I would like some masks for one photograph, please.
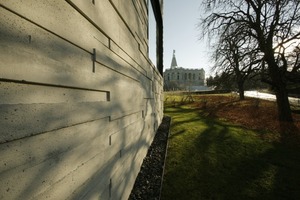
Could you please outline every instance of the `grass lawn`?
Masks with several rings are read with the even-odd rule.
[[[193,96],[194,103],[188,103],[182,101],[182,97],[166,95],[165,110],[165,115],[171,116],[172,120],[162,193],[161,199],[183,200],[188,199],[294,199],[300,199],[300,149],[298,145],[280,140],[281,135],[280,131],[260,127],[251,128],[240,121],[232,119],[232,114],[233,107],[239,107],[240,109],[247,110],[247,103],[240,104],[237,100],[229,95],[219,95]],[[267,107],[267,102],[260,102],[259,106],[254,102],[257,109],[261,110],[263,107]],[[247,121],[254,121],[258,119],[251,119],[248,112],[243,114],[247,117]],[[221,117],[217,114],[219,110],[217,105],[222,105]],[[232,107],[226,112],[226,106]],[[253,110],[256,108],[249,104]],[[208,99],[212,96],[215,100]],[[264,125],[264,120],[259,122]],[[228,112],[228,117],[224,114]]]

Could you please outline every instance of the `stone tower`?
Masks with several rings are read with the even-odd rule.
[[[178,66],[177,63],[175,55],[175,50],[173,50],[173,55],[171,63],[171,69],[174,69]]]

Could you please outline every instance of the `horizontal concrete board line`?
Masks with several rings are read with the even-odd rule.
[[[3,128],[0,131],[0,144],[23,139],[29,137],[63,129],[107,118],[109,123],[119,122],[128,118],[136,115],[142,118],[142,107],[136,107],[136,109],[131,109],[126,111],[114,110],[114,105],[109,102],[85,102],[83,103],[70,103],[48,104],[30,104],[26,105],[16,104],[17,105],[11,104],[10,105],[4,104],[0,105],[0,114],[2,118],[0,120],[0,126]],[[82,113],[79,116],[78,113]]]
[[[140,142],[133,142],[127,145],[123,150],[124,156],[123,155],[122,161],[119,167],[113,175],[112,178],[113,187],[112,188],[113,199],[127,199],[129,194],[125,193],[126,187],[131,188],[133,187],[134,181],[138,173],[140,166],[141,165],[136,165],[134,161],[139,157],[139,159],[142,159],[146,155],[148,147],[150,146],[152,139],[153,141],[154,133],[152,138],[151,136],[149,141],[146,137],[147,135],[149,139],[150,134],[146,135],[142,134],[138,141]]]
[[[146,70],[141,67],[141,65],[131,56],[121,47],[119,46],[115,40],[107,35],[107,33],[106,33],[86,14],[71,0],[67,0],[68,3],[84,17],[88,21],[106,36],[109,40],[109,44],[108,48],[112,50],[111,44],[113,43],[121,49],[123,53],[127,55],[132,61],[138,65],[138,67],[142,69],[142,71],[141,70],[136,68],[133,64],[129,62],[115,51],[112,51],[135,69],[141,73],[145,75],[147,75],[142,72],[143,71],[146,72]],[[131,34],[135,40],[137,44],[138,42],[135,37],[128,25],[125,21],[123,21],[126,27],[127,27]],[[112,2],[109,2],[113,5],[112,6],[118,14],[120,18],[124,20]]]
[[[74,102],[86,102],[109,101],[109,91],[104,91],[91,89],[87,88],[83,88],[68,86],[49,84],[38,83],[25,81],[20,81],[1,79],[0,77],[0,94],[2,97],[0,100],[0,104],[23,104],[46,103],[61,103],[65,102],[69,103]]]
[[[95,120],[86,121],[81,123],[73,124],[68,126],[60,127],[56,129],[48,130],[44,132],[40,132],[35,134],[30,135],[26,135],[22,137],[17,137],[19,138],[8,140],[10,139],[3,140],[3,138],[0,142],[0,146],[2,144],[6,144],[10,142],[21,141],[21,140],[29,138],[35,136],[46,134],[52,132],[58,131],[64,129],[73,127],[87,123],[93,122],[104,119],[105,118],[109,118],[107,117],[102,117],[104,118],[94,119]]]
[[[142,25],[146,26],[148,24],[147,17],[145,14],[144,10],[145,12],[145,10],[141,8],[140,1],[132,1],[138,17],[142,24]]]
[[[113,113],[110,102],[87,102],[83,103],[67,103],[45,104],[13,104],[9,105],[5,104],[0,105],[0,113],[2,117],[0,123],[2,130],[0,130],[0,143],[23,139],[31,136],[43,134],[56,130],[58,130],[74,126],[107,118]]]
[[[88,170],[84,173],[92,173],[106,166],[102,166],[102,165],[109,162],[109,160],[114,159],[119,160],[119,150],[122,147],[118,145],[114,147],[108,146],[108,142],[100,138],[107,137],[104,135],[99,137],[96,141],[94,138],[92,143],[88,143],[88,140],[84,143],[80,142],[80,146],[79,146],[72,150],[66,147],[63,147],[66,149],[59,152],[55,151],[55,148],[50,148],[53,153],[48,152],[42,148],[40,150],[47,154],[49,158],[45,159],[41,154],[41,158],[46,160],[37,161],[35,165],[27,166],[20,166],[14,170],[22,174],[22,169],[26,171],[26,175],[31,174],[33,178],[35,173],[42,173],[45,167],[48,166],[50,170],[54,167],[59,170],[55,172],[55,175],[48,174],[44,174],[43,177],[36,177],[38,178],[34,184],[39,184],[44,185],[43,190],[51,190],[56,187],[56,185],[61,183],[66,184],[66,177],[69,183],[71,174],[75,173],[84,166],[85,171],[89,162],[92,170]],[[16,174],[14,176],[9,178],[8,184],[12,188],[14,181],[18,181],[17,177],[20,175]],[[25,187],[31,187],[31,184],[27,184],[29,180],[21,179],[23,180],[19,183]],[[129,129],[124,132],[132,133],[134,125],[130,125]],[[32,191],[33,193],[38,192],[38,193],[43,192],[41,189],[35,188],[36,192]],[[63,163],[74,163],[71,165],[66,165]],[[87,158],[79,159],[80,155]],[[81,178],[88,179],[89,175]],[[7,179],[3,179],[3,184],[5,183]],[[51,182],[51,187],[46,185]],[[114,169],[119,166],[115,164]],[[77,173],[81,174],[83,169]],[[109,127],[105,132],[109,132]],[[90,148],[85,148],[87,144]],[[60,143],[65,142],[60,140],[59,139]],[[80,180],[77,184],[81,184]],[[2,187],[3,190],[7,187]],[[53,190],[55,191],[55,193],[60,191]],[[35,146],[39,145],[37,142]],[[52,144],[56,146],[56,143]],[[31,193],[31,190],[27,191]],[[54,138],[57,140],[59,138]],[[26,165],[28,164],[26,161]],[[29,195],[32,196],[33,194]]]
[[[88,17],[88,15],[87,15],[72,2],[72,0],[66,0],[67,4],[68,3],[78,12],[88,21],[95,27],[104,35],[110,40],[113,39],[107,34],[106,33],[106,32],[101,29],[93,20]]]
[[[88,49],[83,48],[75,43],[57,34],[49,29],[48,29],[45,27],[37,23],[22,15],[7,7],[3,5],[0,6],[1,7],[2,7],[12,13],[18,16],[31,23],[48,32],[71,44],[82,50],[87,52],[91,54],[92,54],[92,51],[90,50],[86,50]]]
[[[140,119],[136,121],[128,125],[128,126],[117,132],[113,133],[110,134],[110,147],[113,149],[117,149],[121,150],[122,149],[129,144],[130,144],[133,142],[137,142],[137,138],[140,138],[140,135],[143,129],[144,123],[144,121]]]
[[[78,180],[79,179],[82,179],[76,181],[76,186],[71,188],[72,187],[68,188],[72,191],[79,187],[83,182],[82,180],[86,179],[85,182],[91,181],[88,178],[94,176],[95,173],[100,172],[101,174],[101,178],[98,182],[103,183],[100,185],[106,185],[100,180],[108,180],[107,177],[111,177],[112,175],[113,174],[121,168],[128,157],[123,155],[121,158],[117,146],[116,148],[115,146],[114,151],[108,150],[110,149],[105,150],[105,152],[97,154],[85,162],[80,165],[61,179],[54,183],[51,189],[40,195],[37,197],[45,197],[47,193],[48,193],[55,197],[57,195],[53,195],[51,190],[56,187],[55,192],[59,193],[61,187],[59,186],[69,183],[70,186],[70,179],[76,172]],[[101,160],[104,165],[99,165],[99,156],[105,155],[108,160],[104,161],[105,160]],[[106,188],[99,188],[98,186],[99,191],[104,190],[104,192]],[[87,168],[90,168],[94,170],[87,170]],[[90,175],[86,174],[88,173],[93,173]],[[132,160],[128,160],[129,163]],[[78,178],[78,174],[79,175],[81,176]],[[112,156],[107,156],[110,155]]]
[[[38,192],[39,193],[48,188],[50,188],[53,183],[62,179],[74,169],[76,169],[96,156],[97,156],[103,152],[100,147],[103,149],[108,149],[103,146],[106,141],[99,137],[93,139],[92,142],[88,142],[88,138],[84,144],[82,141],[70,141],[71,145],[75,145],[76,148],[70,151],[68,147],[60,144],[55,149],[56,143],[48,143],[45,137],[43,141],[46,145],[42,146],[38,143],[31,143],[32,148],[26,149],[28,153],[32,152],[33,159],[38,159],[34,163],[30,162],[31,163],[26,162],[24,166],[20,166],[9,173],[2,174],[1,190],[5,190],[7,187],[11,189],[13,194],[13,188],[20,190],[24,189],[25,193],[32,193],[28,196],[34,196],[34,193]],[[40,157],[34,157],[34,154],[40,153],[35,151],[42,151]],[[55,138],[48,138],[56,140],[60,143],[66,143],[66,141],[60,141],[54,137]],[[23,199],[27,199],[25,195],[21,195]],[[38,149],[31,149],[34,147],[32,146],[39,147]],[[20,195],[20,191],[13,195]],[[104,157],[104,154],[100,157],[107,158],[110,156]],[[100,137],[108,137],[100,134]],[[94,132],[91,136],[96,136]],[[43,154],[46,154],[46,158],[44,158]],[[92,145],[95,148],[91,148]],[[90,134],[91,130],[89,130]],[[108,147],[107,143],[106,147]]]
[[[141,66],[138,62],[123,49],[119,45],[114,42],[112,44],[111,42],[110,48],[112,51],[113,52],[126,62],[136,70],[138,71],[145,76],[147,76],[147,71],[142,67]],[[114,47],[113,49],[113,44],[114,45],[121,50],[122,53],[126,55],[124,56],[121,56],[115,49]],[[131,63],[124,58],[125,56],[129,58],[131,59],[134,64]],[[135,63],[137,67],[134,66]]]
[[[130,164],[133,160],[128,156],[130,156],[128,150],[124,150],[123,151],[124,147],[122,148],[119,146],[115,146],[117,147],[113,147],[113,149],[120,149],[122,153],[117,153],[115,158],[119,160],[114,164],[113,169],[114,170],[108,170],[110,169],[103,170],[101,178],[100,177],[98,178],[94,176],[89,180],[86,182],[90,182],[90,184],[88,188],[88,183],[82,185],[82,187],[78,189],[77,194],[78,195],[73,196],[73,199],[91,199],[91,198],[96,195],[99,199],[99,195],[101,197],[100,199],[107,197],[108,199],[109,194],[108,189],[109,191],[109,181],[112,176],[118,171],[122,170],[122,166],[123,166],[125,161],[129,162]],[[135,128],[133,127],[128,127],[127,134],[140,135],[140,131],[135,129]],[[141,138],[139,138],[135,137],[127,146],[125,149],[134,144],[136,145]],[[115,187],[116,182],[112,182],[112,183],[111,187]],[[134,129],[138,133],[133,133]],[[109,192],[112,194],[113,192],[114,191]],[[105,182],[105,181],[102,180],[106,180],[106,185]]]
[[[125,25],[132,36],[136,41],[137,43],[137,41],[134,34],[128,24],[120,13],[118,9],[116,7],[112,0],[109,0],[109,1],[113,7],[115,11],[123,22],[124,24]],[[129,3],[128,1],[127,3]]]
[[[39,163],[54,156],[57,156],[61,152],[69,151],[75,148],[79,145],[90,145],[92,144],[85,141],[95,141],[95,139],[102,142],[100,146],[111,146],[111,140],[109,140],[111,134],[118,133],[122,133],[124,138],[124,133],[137,132],[135,124],[142,121],[141,117],[133,114],[133,115],[117,121],[108,123],[108,118],[104,119],[58,130],[49,132],[42,135],[37,135],[34,137],[29,137],[22,140],[17,140],[4,144],[0,145],[0,151],[1,158],[0,173],[10,170],[12,170],[19,166],[28,165],[32,165],[35,163]],[[32,153],[30,149],[36,149]],[[117,143],[121,141],[117,139]],[[59,147],[59,152],[56,148]],[[100,140],[96,138],[101,137]],[[72,137],[72,140],[68,139]]]
[[[137,156],[138,155],[140,155],[139,159],[140,159],[144,158],[147,152],[147,148],[136,148],[141,146],[137,143],[135,143],[134,147],[130,148],[136,150],[135,153],[129,154],[127,154],[119,159],[117,165],[116,164],[114,170],[111,171],[110,176],[111,185],[110,198],[113,199],[119,199],[120,195],[118,192],[118,185],[122,183],[119,182],[119,178],[120,179],[124,180],[124,175],[125,174],[119,173],[123,171],[124,165],[126,163],[132,164]],[[107,192],[104,188],[104,190],[100,191],[100,199],[107,197]],[[132,187],[134,183],[133,181],[131,186],[127,185],[128,188],[132,188]],[[98,192],[99,194],[99,188],[100,188],[98,184],[96,184],[98,189],[97,193]],[[132,175],[136,177],[137,174],[139,172],[134,172],[136,175]],[[127,174],[128,176],[130,175],[128,174]],[[119,176],[116,175],[118,174]]]
[[[135,110],[131,112],[124,112],[124,115],[120,116],[112,117],[110,115],[109,120],[110,122],[121,119],[122,118],[123,118],[127,117],[131,115],[140,113],[141,117],[142,115],[142,109],[141,111],[142,107],[140,107],[137,112],[136,110]]]
[[[51,84],[38,82],[34,82],[23,80],[18,80],[10,79],[0,78],[0,82],[9,82],[22,84],[33,85],[46,86],[51,87],[64,88],[69,89],[82,90],[87,91],[104,92],[108,92],[110,91],[96,89],[80,87],[73,86],[67,85],[55,84]]]
[[[33,24],[38,27],[63,40],[88,53],[92,56],[93,54],[94,53],[92,48],[88,49],[77,44],[60,35],[41,25],[14,11],[7,7],[3,6],[3,8],[12,13]],[[117,67],[119,68],[115,69],[110,65],[111,63],[102,62],[105,60],[98,60],[98,57],[100,56],[96,56],[96,61],[100,64],[118,73],[128,77],[136,81],[139,81],[133,77],[137,77],[139,75],[132,76],[124,72],[123,68]],[[114,52],[115,51],[110,50],[108,46],[106,46],[107,49],[116,56],[118,57],[132,67],[135,71],[144,75],[145,76],[147,75],[141,71],[140,71],[136,68],[124,58]],[[117,61],[113,61],[116,63],[117,63]],[[116,66],[118,65],[113,65]]]
[[[117,70],[120,68],[116,69],[106,63],[105,62],[96,60],[96,62],[102,66],[103,66],[115,72],[116,73],[117,73],[131,79],[132,80],[137,82],[141,82],[139,80],[125,73],[122,73],[124,72]],[[136,71],[138,71],[137,69]]]

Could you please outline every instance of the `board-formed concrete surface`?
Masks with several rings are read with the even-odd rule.
[[[6,200],[29,199],[127,199],[130,193],[142,162],[152,141],[163,116],[162,90],[163,79],[148,57],[148,8],[147,1],[99,0],[84,1],[80,0],[25,0],[21,1],[7,0],[0,0],[0,151],[0,199]]]

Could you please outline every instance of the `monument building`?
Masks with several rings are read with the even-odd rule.
[[[207,87],[204,87],[205,83],[205,71],[203,68],[199,69],[190,69],[177,66],[177,62],[175,54],[175,50],[174,49],[170,68],[165,70],[164,75],[164,89],[168,91],[171,90],[182,90],[193,91],[202,90]]]

